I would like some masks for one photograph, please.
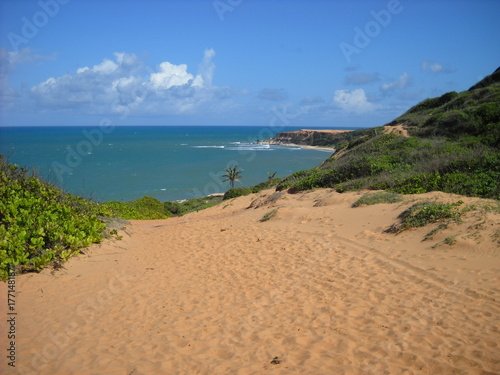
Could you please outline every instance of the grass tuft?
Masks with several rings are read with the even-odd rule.
[[[377,193],[369,193],[364,195],[359,199],[353,203],[352,207],[354,208],[358,207],[362,205],[372,205],[386,203],[394,203],[401,202],[403,199],[401,195],[397,193],[391,192],[379,192]]]
[[[421,202],[413,205],[401,213],[398,217],[401,223],[392,225],[386,232],[393,233],[398,233],[408,229],[421,227],[446,219],[453,219],[458,220],[461,214],[461,213],[456,210],[456,206],[460,203],[448,204],[436,202]]]
[[[260,220],[260,222],[265,222],[269,220],[275,216],[278,210],[279,209],[273,209],[273,210],[265,214]]]

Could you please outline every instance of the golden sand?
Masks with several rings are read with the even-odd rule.
[[[319,190],[295,195],[285,194],[278,197],[269,191],[224,202],[218,206],[182,217],[155,221],[133,221],[120,241],[107,241],[70,260],[62,270],[17,276],[17,369],[8,368],[2,354],[0,374],[114,374],[119,375],[164,374],[500,374],[500,263],[498,242],[500,215],[493,212],[469,213],[460,224],[451,224],[428,240],[421,241],[437,224],[395,235],[384,232],[415,199],[437,199],[454,202],[461,198],[466,204],[487,201],[435,193],[406,197],[403,203],[350,207],[363,193],[338,194],[330,190]],[[274,208],[276,215],[264,223],[259,220]],[[2,353],[6,353],[4,340],[6,333],[2,324]],[[6,304],[2,303],[0,313],[4,321]],[[447,237],[455,240],[451,245],[443,242]],[[2,282],[0,293],[7,295]]]

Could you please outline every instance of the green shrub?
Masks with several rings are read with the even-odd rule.
[[[462,203],[458,202],[454,204],[447,204],[436,202],[421,202],[413,205],[401,213],[398,217],[400,220],[400,224],[394,225],[386,231],[396,233],[412,228],[422,227],[428,224],[437,222],[444,219],[458,218],[461,214],[454,208]]]
[[[169,213],[173,216],[179,216],[183,214],[183,208],[182,204],[177,202],[166,201],[162,204],[164,205],[164,210]]]
[[[394,203],[402,201],[403,198],[399,194],[392,192],[379,192],[375,193],[369,193],[364,195],[359,199],[353,203],[352,207],[354,208],[358,207],[362,205],[372,205],[384,203]]]
[[[108,212],[98,204],[65,193],[54,186],[40,180],[34,176],[25,168],[20,168],[16,165],[10,164],[0,155],[0,279],[6,279],[10,267],[14,267],[18,272],[33,271],[38,271],[50,263],[56,264],[67,259],[81,248],[102,240],[106,225],[97,217]]]
[[[236,188],[232,188],[227,191],[224,195],[223,199],[225,200],[234,198],[251,194],[259,191],[256,189],[249,187],[238,187]]]
[[[170,216],[165,210],[164,204],[163,204],[157,199],[150,197],[144,197],[137,200],[128,202],[122,202],[112,201],[104,203],[103,206],[111,212],[113,216],[128,220],[145,220],[164,219]]]
[[[220,196],[210,196],[206,197],[196,198],[185,201],[181,203],[177,202],[164,202],[164,210],[172,216],[181,216],[191,212],[202,210],[213,206],[221,202],[223,198]]]
[[[285,178],[281,179],[281,181],[277,184],[276,189],[277,191],[281,191],[290,188],[293,184],[295,182],[299,181],[304,178],[309,176],[318,170],[315,168],[313,169],[300,171],[296,172]]]
[[[274,209],[264,215],[260,220],[260,222],[265,222],[269,220],[275,216],[278,210],[279,209]]]

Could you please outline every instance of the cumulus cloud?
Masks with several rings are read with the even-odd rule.
[[[353,90],[336,90],[334,95],[333,102],[338,106],[347,112],[362,113],[374,110],[376,106],[368,101],[365,91],[362,89],[357,89]]]
[[[183,64],[179,65],[174,65],[168,62],[164,62],[160,64],[160,72],[151,74],[150,78],[150,82],[153,88],[160,90],[168,89],[174,86],[181,86],[186,84],[195,78],[193,75],[187,72],[187,65]]]
[[[94,111],[99,112],[98,108],[111,108],[114,103],[119,103],[123,92],[118,89],[124,87],[123,80],[121,85],[120,80],[132,79],[138,67],[130,61],[138,61],[135,55],[125,56],[127,55],[116,53],[114,61],[105,58],[100,64],[95,65],[91,68],[85,67],[77,69],[76,74],[68,74],[56,78],[52,77],[41,83],[31,88],[31,93],[40,106],[47,108],[51,107],[60,108],[92,108]]]
[[[445,66],[439,63],[428,60],[424,60],[421,65],[421,69],[424,71],[430,72],[434,74],[443,73],[450,73],[454,70],[448,66]]]
[[[381,86],[381,90],[385,93],[391,92],[392,91],[404,89],[408,87],[412,84],[410,76],[407,72],[405,72],[393,82],[384,84]]]
[[[100,114],[115,113],[128,113],[132,110],[142,113],[155,114],[177,114],[191,111],[204,104],[228,94],[224,88],[212,87],[215,65],[212,60],[215,55],[214,49],[207,49],[200,64],[198,74],[194,77],[186,64],[176,65],[167,61],[162,62],[155,70],[146,67],[142,60],[134,54],[122,53],[114,53],[114,59],[105,59],[101,62],[91,67],[87,66],[77,69],[75,73],[51,78],[31,88],[31,93],[41,108],[54,110],[67,108],[78,109],[88,113]]]

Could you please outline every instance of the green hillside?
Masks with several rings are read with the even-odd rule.
[[[443,137],[455,140],[462,140],[466,138],[470,142],[496,147],[500,146],[500,67],[493,74],[486,77],[468,90],[459,93],[455,92],[450,92],[439,97],[425,100],[412,108],[404,114],[387,125],[403,124],[407,126],[411,135],[421,137]]]
[[[334,188],[338,191],[365,189],[379,189],[390,190],[402,193],[421,193],[436,190],[464,195],[500,199],[500,72],[498,70],[466,91],[446,93],[440,97],[424,100],[393,121],[382,127],[373,128],[351,140],[339,151],[316,168],[295,173],[280,181],[277,186],[278,191],[287,189],[291,192],[323,187]],[[396,126],[405,130],[410,137],[390,133]]]

